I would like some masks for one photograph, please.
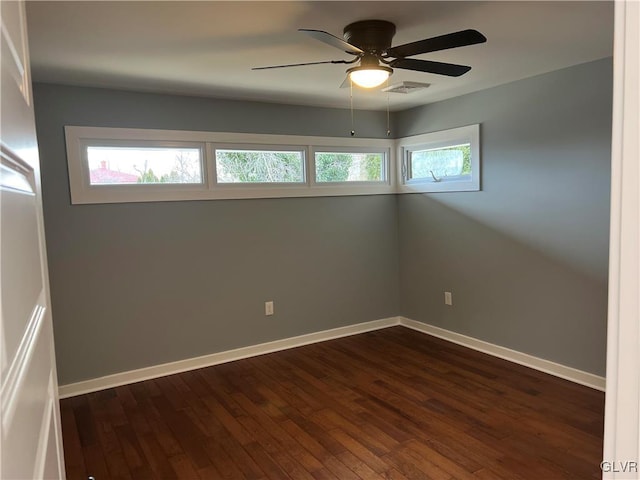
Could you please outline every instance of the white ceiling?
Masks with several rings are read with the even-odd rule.
[[[344,26],[357,20],[380,19],[395,22],[397,30],[393,46],[468,28],[477,29],[488,38],[487,43],[422,55],[415,58],[471,65],[473,70],[461,77],[454,78],[396,69],[391,78],[391,84],[403,81],[428,82],[432,87],[409,95],[389,94],[391,110],[400,110],[487,88],[519,79],[612,55],[613,31],[613,3],[589,1],[551,2],[494,2],[306,1],[276,2],[267,1],[133,2],[68,2],[27,2],[27,13],[33,77],[35,81],[309,105],[345,108],[349,106],[349,88],[339,89],[345,75],[346,65],[322,65],[252,72],[250,67],[280,64],[345,59],[353,57],[297,32],[298,28],[320,29],[341,37]],[[387,94],[380,91],[354,91],[354,108],[383,109],[387,104]]]

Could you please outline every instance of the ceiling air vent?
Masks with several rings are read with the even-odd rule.
[[[414,82],[408,81],[404,81],[399,83],[391,85],[387,87],[382,89],[382,91],[392,93],[408,94],[411,93],[428,88],[431,85],[428,83]]]

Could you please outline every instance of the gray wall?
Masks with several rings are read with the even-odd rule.
[[[398,314],[398,241],[396,200],[395,196],[141,203],[96,205],[70,205],[63,126],[84,125],[337,136],[349,136],[349,111],[217,100],[36,84],[34,88],[37,125],[42,166],[45,219],[59,382],[65,384],[114,373],[385,317]],[[379,112],[356,112],[360,136],[385,136],[387,116]],[[275,316],[264,317],[264,301],[275,300]]]
[[[401,312],[404,316],[600,375],[605,373],[612,85],[612,59],[604,59],[400,113],[395,119],[395,129],[401,137],[476,123],[481,123],[482,192],[399,195],[398,200],[400,246]],[[453,291],[454,306],[444,306],[443,291]]]
[[[393,129],[399,137],[481,122],[482,188],[480,192],[287,199],[175,202],[71,206],[69,195],[63,125],[84,125],[335,136],[349,136],[349,111],[148,94],[37,84],[34,89],[43,178],[45,216],[59,380],[63,384],[142,367],[399,314],[603,376],[605,365],[612,69],[609,58],[392,115]],[[362,137],[385,137],[385,112],[357,112],[357,130]],[[276,316],[264,317],[262,308],[265,300],[275,300]],[[444,290],[453,291],[454,307],[443,306]]]

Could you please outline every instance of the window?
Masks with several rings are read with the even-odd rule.
[[[386,153],[378,151],[318,151],[316,150],[314,154],[315,168],[315,183],[367,182],[383,182],[387,180],[386,167]]]
[[[65,130],[71,199],[74,204],[222,199],[387,194],[396,192],[391,178],[396,166],[391,163],[393,140],[207,132],[66,126]]]
[[[269,150],[215,149],[215,154],[217,181],[222,184],[263,183],[305,183],[304,151]]]
[[[131,147],[109,146],[87,146],[86,151],[90,185],[152,184],[203,184],[202,150],[198,148],[166,147]]]
[[[65,130],[71,199],[72,204],[256,198],[358,195],[480,190],[479,124],[393,140],[385,139],[280,135],[66,126]]]
[[[479,134],[479,125],[470,126],[405,138],[400,141],[403,184],[400,191],[409,192],[471,191],[480,189]]]
[[[470,151],[470,143],[466,144],[421,150],[408,150],[407,175],[408,180],[420,179],[433,180],[434,182],[468,180],[471,176]]]

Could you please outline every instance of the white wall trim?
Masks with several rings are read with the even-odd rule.
[[[98,378],[60,386],[59,391],[60,398],[65,398],[128,384],[215,365],[283,350],[343,337],[394,326],[400,324],[399,316],[382,319],[298,336],[198,357],[114,374]]]
[[[602,391],[605,391],[605,378],[567,366],[497,345],[471,337],[400,316],[400,324],[404,326],[466,347],[546,373],[583,385]]]
[[[540,371],[602,391],[605,389],[605,379],[599,376],[510,349],[400,316],[382,319],[298,336],[193,358],[119,373],[66,385],[59,386],[59,398],[66,398],[137,382],[215,365],[297,347],[395,326],[403,326],[430,335]]]

